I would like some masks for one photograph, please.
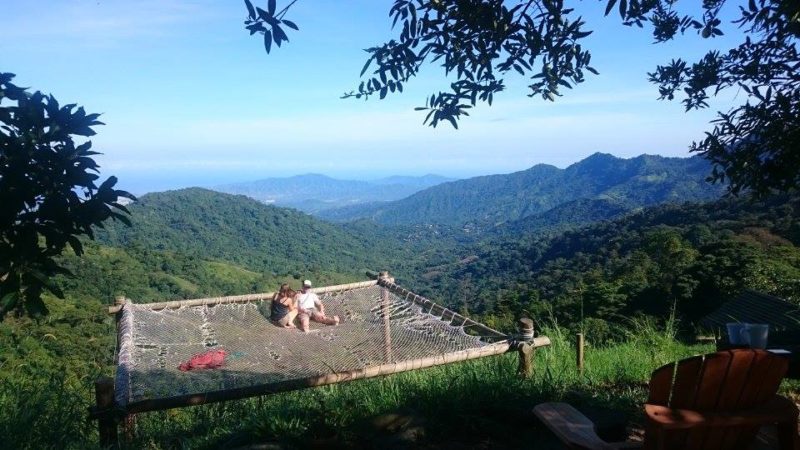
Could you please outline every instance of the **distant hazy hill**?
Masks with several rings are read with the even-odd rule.
[[[279,274],[332,272],[361,274],[362,269],[376,267],[380,258],[382,242],[370,242],[338,225],[321,221],[298,211],[264,204],[243,196],[236,196],[198,188],[147,194],[130,206],[133,227],[129,228],[119,223],[109,223],[106,229],[98,232],[98,241],[106,245],[149,249],[155,251],[166,251],[206,260],[218,260],[233,263],[249,270]]]
[[[597,153],[564,169],[546,165],[538,165],[526,170],[509,174],[478,177],[441,184],[421,191],[407,198],[383,204],[359,205],[322,212],[319,217],[341,221],[365,218],[387,225],[410,224],[437,224],[458,225],[471,224],[479,227],[490,227],[531,217],[533,221],[554,225],[561,223],[583,223],[602,218],[608,218],[637,207],[667,202],[700,201],[719,198],[723,187],[710,185],[704,181],[709,172],[709,163],[701,158],[669,158],[647,155],[629,159],[621,159],[608,154]],[[564,210],[568,203],[583,200],[574,204],[578,209]],[[544,217],[551,209],[557,217]]]
[[[340,180],[317,174],[308,174],[282,178],[269,178],[256,181],[217,186],[214,190],[234,194],[242,194],[265,203],[291,207],[310,213],[315,213],[326,209],[371,202],[384,202],[400,199],[432,186],[451,180],[451,179],[436,175],[426,175],[418,177],[402,176],[394,176],[371,181]]]

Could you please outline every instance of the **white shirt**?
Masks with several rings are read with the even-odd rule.
[[[315,302],[319,302],[319,297],[313,292],[309,291],[305,293],[299,293],[297,299],[298,297],[298,305],[300,309],[304,310],[315,309]]]

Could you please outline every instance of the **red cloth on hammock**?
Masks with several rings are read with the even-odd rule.
[[[179,370],[183,371],[187,371],[201,369],[213,369],[218,368],[224,365],[224,361],[226,354],[226,350],[214,350],[199,354],[194,355],[190,360],[179,365]]]

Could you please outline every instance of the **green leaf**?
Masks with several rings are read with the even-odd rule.
[[[360,73],[360,76],[363,76],[369,67],[372,61],[373,57],[370,57],[366,62],[363,67]]]
[[[291,28],[295,30],[299,30],[299,29],[295,23],[289,20],[282,20],[282,23]]]
[[[272,43],[272,35],[270,31],[266,30],[264,34],[264,44],[266,52],[269,54],[271,49]]]
[[[244,0],[247,8],[249,17],[253,20],[257,20],[257,15],[255,9],[250,0]]]
[[[83,248],[82,244],[79,239],[78,239],[74,236],[68,236],[68,241],[75,254],[75,255],[80,256],[83,252]]]
[[[6,313],[15,308],[19,300],[19,293],[16,291],[7,294],[3,296],[0,300],[0,320],[3,316],[2,314]]]
[[[617,0],[609,0],[606,7],[605,11],[605,15],[608,16],[610,12],[613,8],[616,3]]]
[[[287,41],[288,43],[288,37],[285,33],[280,27],[274,25],[273,30],[273,34],[275,42],[280,48],[282,41]]]
[[[276,0],[269,0],[268,3],[268,10],[271,16],[274,16],[276,9]]]
[[[110,176],[109,178],[102,183],[99,189],[99,190],[103,191],[104,190],[111,189],[118,181],[117,177],[115,176]]]

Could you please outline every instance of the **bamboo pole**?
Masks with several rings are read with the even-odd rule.
[[[382,286],[381,289],[381,306],[384,331],[384,341],[385,363],[393,363],[391,337],[390,314],[389,291],[386,287]],[[381,272],[380,278],[388,281],[389,277],[389,272]]]
[[[579,374],[583,375],[584,367],[584,336],[581,332],[576,335],[576,364]]]
[[[247,303],[255,301],[270,299],[274,296],[274,292],[268,293],[260,293],[231,296],[213,297],[172,301],[138,304],[152,310],[169,309],[175,309],[183,307],[236,303]],[[315,288],[310,291],[318,294],[367,287],[377,285],[377,280],[368,281],[337,285]],[[108,314],[115,314],[121,310],[121,305],[116,305],[108,308]]]

